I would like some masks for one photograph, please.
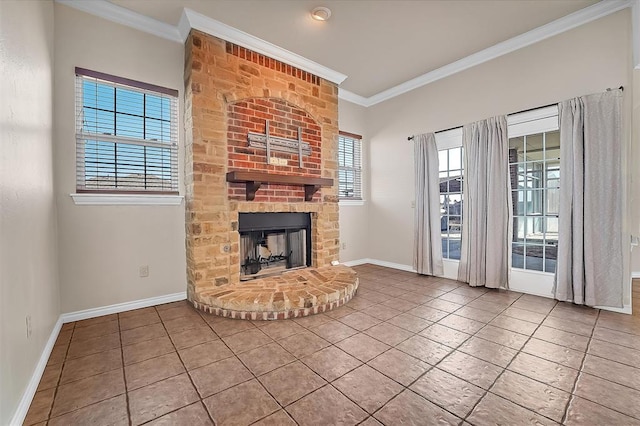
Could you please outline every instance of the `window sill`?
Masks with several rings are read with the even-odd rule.
[[[83,194],[74,193],[70,195],[76,205],[170,205],[174,206],[182,204],[183,196],[179,195],[149,194],[111,194],[81,193]]]
[[[344,199],[340,199],[339,202],[339,206],[362,206],[365,204],[365,200],[354,200]]]

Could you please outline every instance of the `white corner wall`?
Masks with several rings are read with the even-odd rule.
[[[27,408],[20,405],[22,396],[30,391],[28,386],[60,314],[59,291],[56,252],[56,218],[52,162],[52,80],[54,23],[52,1],[0,1],[0,91],[2,98],[0,108],[0,424],[9,425],[21,406],[23,416]],[[27,316],[31,318],[32,335],[27,337]]]
[[[339,258],[342,263],[346,262],[366,259],[368,251],[368,222],[369,188],[369,143],[367,135],[365,122],[366,108],[340,99],[338,107],[339,111],[339,130],[362,135],[363,193],[364,202],[360,204],[349,204],[343,203],[339,205],[340,247],[340,254]]]
[[[74,68],[77,66],[179,90],[180,94],[180,154],[184,149],[182,125],[183,109],[183,45],[104,20],[57,3],[55,7],[55,46],[56,54],[54,78],[54,129],[56,186],[55,194],[58,211],[59,259],[62,313],[71,312],[186,291],[185,217],[184,204],[177,206],[83,206],[74,204],[69,194],[75,193],[75,131]],[[143,265],[149,265],[149,277],[139,278],[139,268]],[[180,158],[180,187],[183,187],[183,162]]]
[[[403,265],[411,265],[413,240],[413,212],[411,205],[414,195],[413,145],[406,140],[408,135],[445,129],[500,114],[506,114],[553,103],[573,97],[602,91],[610,87],[625,86],[624,112],[625,131],[630,138],[632,101],[632,74],[630,9],[622,11],[441,80],[369,108],[366,117],[366,127],[370,149],[370,187],[368,252],[366,257]],[[635,188],[635,214],[628,214],[629,229],[638,232],[638,184]],[[637,160],[632,170],[629,163],[621,165],[629,176],[633,173],[636,181],[640,172]],[[640,266],[636,262],[635,270],[640,270]]]

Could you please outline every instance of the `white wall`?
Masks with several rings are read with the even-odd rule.
[[[368,210],[369,188],[369,143],[366,130],[365,121],[366,108],[340,99],[339,104],[339,130],[362,135],[363,189],[363,195],[364,203],[360,205],[342,203],[339,207],[341,249],[339,258],[341,262],[345,262],[363,259],[368,257]],[[343,243],[347,247],[342,249]]]
[[[56,252],[56,222],[52,162],[52,79],[54,23],[52,1],[26,2],[0,1],[0,150],[0,424],[9,425],[60,313],[59,292]],[[26,316],[31,316],[33,333],[27,339]]]
[[[407,265],[412,263],[413,227],[413,212],[410,202],[414,199],[413,164],[413,147],[406,139],[408,135],[445,129],[500,114],[505,114],[544,105],[573,97],[602,91],[609,87],[625,86],[624,116],[627,134],[630,128],[632,83],[630,11],[628,9],[433,83],[370,108],[367,112],[367,132],[370,145],[369,258]]]
[[[59,235],[61,302],[62,312],[69,312],[186,291],[186,279],[184,206],[79,206],[74,204],[69,194],[75,191],[74,67],[80,67],[180,90],[180,153],[183,151],[182,129],[183,89],[183,45],[172,42],[113,23],[55,3],[55,42],[56,56],[54,78],[54,122],[56,199],[59,215],[58,225]],[[139,278],[139,267],[143,265],[149,265],[150,275],[146,278]],[[183,169],[181,165],[180,180],[182,189]]]

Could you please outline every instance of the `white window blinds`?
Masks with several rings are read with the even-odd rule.
[[[338,157],[339,163],[339,195],[340,199],[362,200],[362,195],[361,136],[344,132],[340,132],[339,137]]]
[[[178,193],[178,108],[177,91],[83,69],[76,67],[76,125],[77,191],[81,192]]]

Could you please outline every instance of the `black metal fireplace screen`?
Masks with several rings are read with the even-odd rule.
[[[240,276],[241,280],[251,279],[280,273],[288,269],[310,266],[311,262],[311,221],[309,213],[239,213],[239,221],[241,272]]]

